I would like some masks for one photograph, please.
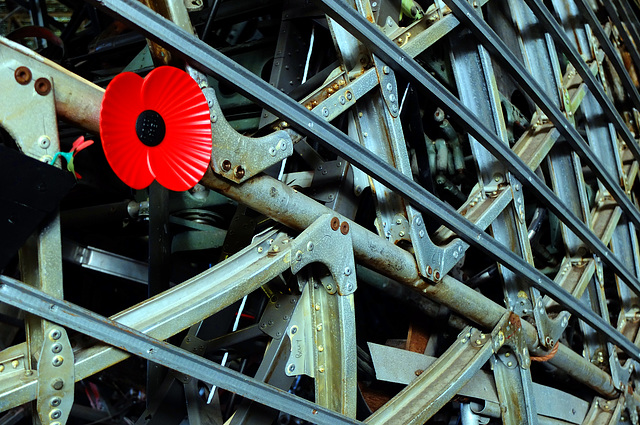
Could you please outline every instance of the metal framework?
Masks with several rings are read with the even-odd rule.
[[[255,39],[235,49],[216,48],[209,35],[226,24],[220,13],[247,25],[229,2],[102,0],[88,2],[61,33],[69,38],[88,9],[111,16],[148,40],[142,54],[155,64],[181,65],[200,85],[209,105],[214,144],[209,168],[196,189],[173,195],[155,183],[130,201],[72,210],[74,219],[99,224],[98,210],[148,222],[148,298],[108,318],[79,305],[83,298],[63,294],[71,279],[62,259],[104,275],[144,282],[144,262],[69,240],[65,210],[48,214],[21,248],[13,276],[0,275],[1,329],[7,334],[0,349],[0,424],[17,424],[21,417],[43,424],[79,423],[73,405],[83,381],[135,355],[148,361],[145,411],[135,423],[252,424],[293,423],[291,417],[317,424],[416,424],[421,423],[590,424],[639,423],[640,398],[635,394],[640,368],[640,261],[637,228],[640,224],[636,182],[640,161],[640,29],[635,2],[573,0],[412,1],[318,0],[314,3],[248,2],[259,16],[276,3],[283,11],[270,78],[236,61]],[[0,38],[0,125],[22,155],[47,163],[62,149],[64,121],[99,138],[99,113],[104,89],[11,40]],[[360,339],[369,326],[358,313],[374,289],[419,311],[423,334],[411,322],[403,349]],[[177,252],[222,249],[219,262],[207,256],[206,269],[170,286],[167,266]],[[246,109],[259,107],[260,123],[238,131],[246,122],[233,117],[234,101]],[[254,323],[237,330],[248,299],[259,300]],[[311,57],[321,50],[331,64],[307,78]],[[272,227],[254,236],[258,225],[246,208],[264,217]],[[375,390],[381,381],[404,385],[402,389],[381,386],[384,402],[377,404]],[[390,317],[389,305],[365,305],[375,316]],[[88,422],[132,421],[111,412]],[[16,331],[9,319],[24,327],[24,341],[14,345]],[[217,219],[231,203],[238,208],[232,219]],[[225,86],[246,98],[229,102]],[[212,339],[205,336],[213,322],[222,329]],[[312,402],[301,395],[303,386],[313,387]],[[169,198],[190,214],[174,214]],[[299,23],[313,27],[308,43]],[[133,61],[127,67],[141,73],[148,69]],[[170,236],[169,224],[189,229]],[[254,371],[244,370],[258,356]],[[40,11],[41,24],[52,18]]]

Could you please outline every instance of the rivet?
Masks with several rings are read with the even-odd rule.
[[[56,409],[50,412],[50,418],[55,420],[56,419],[60,418],[62,416],[62,412],[60,410]]]
[[[237,165],[234,172],[236,178],[241,179],[244,177],[245,173],[245,172],[244,168],[240,165]]]
[[[324,373],[325,369],[324,366],[320,366],[318,369],[318,370],[320,373]]]
[[[221,166],[222,170],[224,171],[228,171],[231,169],[232,165],[230,161],[231,160],[226,159],[222,161]]]
[[[294,325],[294,326],[291,327],[290,332],[293,335],[297,333],[298,329],[298,327]]]
[[[312,243],[311,241],[307,243],[307,250],[309,251],[313,251],[314,247],[313,241]]]
[[[301,261],[302,257],[302,251],[300,250],[298,250],[295,255],[295,259],[298,261]]]
[[[289,372],[294,372],[296,367],[295,366],[294,364],[290,364],[288,367]]]
[[[321,345],[318,346],[318,351],[320,352],[324,351],[324,347]]]
[[[322,331],[322,324],[318,324],[316,328],[317,331]]]
[[[55,367],[61,366],[63,364],[64,360],[65,359],[61,356],[55,356],[52,361],[52,365]]]
[[[56,329],[54,329],[49,333],[49,337],[53,340],[57,340],[61,337],[61,333],[60,330]]]
[[[60,353],[62,350],[62,345],[58,343],[56,343],[51,347],[51,351],[54,353]]]
[[[49,138],[45,134],[38,139],[38,146],[39,144],[40,148],[45,149],[49,148],[51,142]]]
[[[20,66],[15,70],[14,75],[14,76],[16,80],[19,84],[24,85],[28,84],[31,80],[32,78],[32,74],[29,68],[28,68],[24,66]]]
[[[12,363],[11,363],[14,369],[18,367],[19,365],[19,361],[17,360],[13,360]]]
[[[349,224],[345,221],[343,222],[342,222],[340,226],[340,230],[343,235],[347,235],[349,232]]]
[[[51,83],[48,79],[44,78],[38,78],[35,82],[34,87],[37,93],[43,96],[45,96],[50,93],[51,89]]]

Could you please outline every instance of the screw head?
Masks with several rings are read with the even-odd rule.
[[[290,332],[293,335],[297,333],[298,329],[298,327],[294,325],[294,326],[291,327]]]
[[[294,372],[296,367],[295,366],[294,364],[290,364],[288,367],[289,372]]]

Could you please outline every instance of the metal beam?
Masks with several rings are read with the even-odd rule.
[[[258,77],[196,38],[134,0],[102,0],[96,4],[100,7],[137,27],[149,38],[173,49],[195,67],[235,86],[243,94],[284,118],[296,129],[317,140],[405,197],[418,209],[439,221],[448,218],[446,225],[456,232],[461,238],[528,281],[534,286],[560,303],[591,326],[598,330],[634,358],[640,361],[640,350],[607,322],[583,305],[570,294],[484,232],[461,216],[452,208],[373,154],[354,142],[337,129]],[[332,0],[323,0],[329,7],[332,17],[349,29],[353,28],[352,22],[360,29],[354,33],[361,36],[363,27],[367,32],[372,43],[377,43],[379,52],[388,62],[410,66],[416,75],[423,77],[421,85],[427,85],[445,98],[452,100],[458,112],[468,119],[467,126],[478,125],[473,131],[478,139],[494,141],[490,149],[494,155],[505,158],[504,146],[468,111],[461,106],[460,102],[434,80],[426,80],[424,70],[360,15],[345,4]],[[513,166],[523,162],[507,148],[514,161],[507,161],[516,175],[526,181],[540,193],[547,193],[551,211],[564,212],[582,225],[559,201],[553,206],[551,200],[558,198],[528,168],[524,169]],[[606,248],[601,255],[613,264],[620,264]],[[574,231],[581,235],[583,228],[576,226]],[[629,279],[631,285],[640,286],[635,279]],[[405,73],[412,73],[404,68]]]
[[[220,387],[314,423],[323,424],[360,424],[361,422],[351,419],[282,390],[259,381],[185,350],[159,340],[73,304],[50,296],[14,279],[0,275],[0,300],[23,310],[56,323],[61,323],[75,330],[105,342],[133,354],[164,365],[174,370],[208,383],[212,383]]]

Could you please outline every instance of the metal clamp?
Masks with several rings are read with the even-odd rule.
[[[254,176],[273,165],[292,155],[293,151],[294,139],[290,130],[280,130],[263,137],[253,138],[245,136],[237,132],[226,120],[220,108],[214,89],[206,87],[203,92],[209,104],[213,138],[211,166],[216,173],[235,182],[240,183]]]
[[[74,400],[74,385],[75,381],[74,356],[65,328],[46,321],[47,325],[44,330],[44,339],[38,365],[38,386],[37,407],[39,418],[43,425],[59,425],[67,422]]]
[[[303,267],[311,263],[318,262],[324,264],[329,270],[337,285],[337,292],[341,295],[348,295],[354,293],[357,287],[355,272],[355,263],[353,253],[352,241],[348,222],[330,214],[325,214],[318,219],[292,242],[291,257],[291,269],[294,274],[298,273]]]

